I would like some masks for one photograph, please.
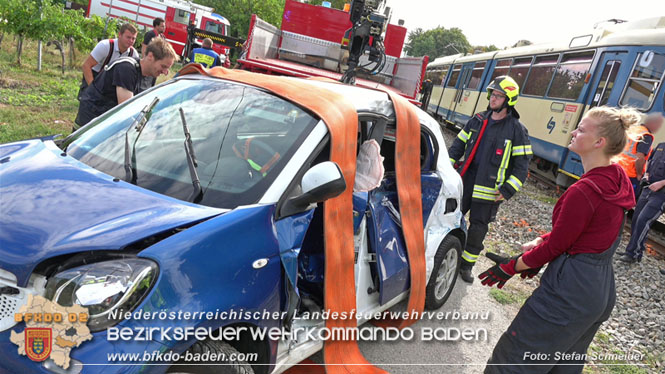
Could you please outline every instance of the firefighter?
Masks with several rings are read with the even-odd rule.
[[[81,95],[85,89],[102,70],[103,68],[112,63],[119,58],[127,56],[132,57],[138,57],[138,53],[133,47],[138,31],[131,23],[125,23],[120,27],[117,38],[104,40],[100,41],[94,48],[81,67],[83,76],[77,98],[80,100]]]
[[[462,214],[470,212],[467,244],[462,254],[460,274],[463,280],[469,283],[474,282],[471,270],[483,248],[483,241],[488,230],[488,224],[494,220],[500,204],[505,199],[510,199],[522,186],[527,176],[529,160],[533,155],[526,127],[519,120],[520,116],[514,107],[519,95],[519,88],[516,82],[508,76],[499,76],[487,86],[489,104],[487,110],[473,116],[459,133],[449,150],[449,157],[462,177],[464,188],[462,202]]]
[[[616,294],[612,257],[620,242],[625,212],[635,204],[631,183],[622,168],[610,160],[624,149],[627,137],[626,128],[639,120],[639,114],[633,110],[604,107],[597,107],[590,110],[572,133],[572,139],[568,148],[580,155],[585,174],[578,181],[566,190],[552,210],[552,231],[522,245],[523,254],[508,258],[495,258],[497,264],[481,274],[482,284],[490,286],[498,284],[499,289],[513,276],[519,273],[522,278],[537,276],[541,267],[548,264],[540,280],[540,285],[526,301],[511,324],[498,340],[484,373],[581,373],[589,345],[601,324],[609,318],[615,304]]]
[[[145,56],[147,46],[149,45],[153,38],[157,37],[164,38],[164,34],[166,29],[166,24],[164,18],[158,17],[153,20],[153,29],[149,31],[144,35],[144,39],[142,43],[141,54],[143,56]]]
[[[659,218],[665,209],[665,175],[665,143],[658,144],[650,157],[645,175],[644,186],[641,192],[632,217],[631,233],[631,237],[624,254],[618,259],[627,263],[632,263],[641,261],[644,251],[648,232],[652,223]]]
[[[661,113],[655,112],[648,115],[643,125],[633,127],[630,132],[631,134],[624,150],[619,156],[618,162],[626,171],[633,187],[636,200],[638,199],[641,188],[640,183],[646,168],[646,162],[649,157],[655,133],[662,127],[664,118]]]
[[[146,50],[146,54],[140,61],[132,57],[123,57],[105,68],[82,93],[77,115],[75,121],[76,125],[75,129],[85,125],[93,119],[119,104],[131,98],[135,95],[153,86],[157,77],[162,74],[167,75],[177,56],[170,44],[166,40],[159,38],[154,38]]]
[[[219,54],[212,49],[213,43],[210,38],[205,38],[202,42],[202,47],[193,49],[190,58],[190,62],[197,63],[202,65],[207,68],[211,68],[222,64],[221,59]]]

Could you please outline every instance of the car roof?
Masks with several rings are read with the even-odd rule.
[[[384,115],[391,118],[394,114],[393,105],[387,93],[378,90],[374,90],[346,84],[331,81],[311,80],[299,78],[288,78],[291,79],[297,79],[303,82],[335,92],[349,99],[358,112],[372,112]]]
[[[368,89],[339,83],[305,79],[299,78],[289,77],[286,79],[294,79],[316,87],[323,88],[337,93],[347,98],[353,105],[358,113],[369,112],[383,115],[387,117],[394,117],[393,105],[387,93],[377,90]],[[222,77],[210,76],[205,76],[197,74],[189,74],[175,79],[200,79],[227,80]],[[235,84],[244,84],[229,80]]]
[[[354,106],[357,112],[361,113],[366,112],[378,114],[385,116],[389,118],[394,118],[394,112],[393,105],[387,93],[379,90],[375,90],[351,85],[343,84],[337,82],[298,78],[294,77],[286,77],[286,79],[293,79],[316,87],[323,88],[337,93],[347,98]],[[431,116],[419,108],[415,107],[420,123],[435,133],[439,132],[439,125]],[[206,76],[198,74],[188,74],[175,79],[209,79],[216,80],[221,79],[227,81],[222,77],[210,76]],[[229,80],[229,82],[242,85],[244,84]]]

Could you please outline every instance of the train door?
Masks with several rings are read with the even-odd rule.
[[[606,105],[617,107],[621,95],[623,86],[622,82],[626,81],[629,70],[628,52],[624,51],[618,52],[604,52],[601,56],[598,63],[594,79],[593,79],[585,105],[583,113],[594,107]],[[567,175],[574,176],[581,176],[584,172],[580,157],[574,152],[567,151],[564,157],[564,161],[560,166],[560,171]],[[578,122],[582,119],[582,115],[578,118]]]
[[[461,77],[458,82],[456,88],[456,94],[451,105],[451,110],[450,119],[457,127],[462,128],[468,119],[461,111],[465,109],[465,105],[460,105],[460,102],[463,102],[466,89],[470,82],[473,70],[474,62],[462,64],[461,73]],[[468,102],[468,95],[467,100]]]
[[[463,70],[463,77],[462,86],[459,90],[455,107],[455,121],[459,126],[463,127],[473,114],[480,95],[479,87],[487,62],[483,61],[484,62],[473,62],[465,64]]]
[[[452,68],[448,82],[445,84],[445,88],[441,97],[438,114],[443,118],[452,123],[453,121],[452,114],[453,116],[458,90],[456,89],[461,77],[462,64],[455,64]]]
[[[599,65],[600,76],[594,81],[595,91],[589,96],[586,109],[592,108],[596,106],[611,105],[615,106],[619,99],[621,92],[621,87],[614,89],[616,80],[619,72],[623,65],[626,71],[625,62],[628,52],[604,52],[601,57]]]

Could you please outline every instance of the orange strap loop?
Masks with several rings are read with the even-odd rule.
[[[265,75],[216,67],[207,71],[197,64],[190,64],[181,69],[178,75],[183,75],[196,73],[209,76],[213,76],[265,89],[277,95],[306,107],[320,117],[327,126],[331,136],[330,159],[339,166],[346,182],[347,188],[342,194],[324,202],[325,274],[324,297],[325,309],[338,315],[356,310],[356,301],[354,271],[354,252],[352,190],[355,178],[358,116],[354,106],[344,96],[323,88],[316,87],[297,79]],[[422,214],[419,152],[411,151],[420,148],[420,131],[418,117],[411,103],[391,92],[387,92],[394,104],[397,119],[396,168],[399,204],[403,230],[410,264],[411,288],[408,305],[409,311],[423,311],[426,284],[425,279],[424,236]],[[324,343],[324,362],[331,365],[325,367],[326,373],[385,373],[385,371],[371,365],[362,355],[355,340],[345,341],[331,340]],[[357,323],[354,319],[330,319],[326,321],[326,328],[355,328]],[[399,326],[406,326],[416,321],[399,321]]]

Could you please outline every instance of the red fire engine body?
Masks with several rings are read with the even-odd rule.
[[[165,19],[166,25],[165,39],[170,42],[177,54],[182,55],[187,41],[187,27],[193,22],[197,28],[223,35],[228,35],[230,25],[227,19],[220,15],[213,13],[214,9],[183,0],[89,0],[87,18],[92,14],[102,17],[126,18],[147,29],[152,29],[154,18],[159,17]],[[229,48],[214,43],[213,49],[217,52],[228,57]]]
[[[324,77],[339,81],[345,70],[345,50],[340,46],[345,33],[352,25],[348,13],[340,10],[298,2],[293,0],[286,0],[280,29],[253,15],[247,40],[246,50],[238,60],[241,68],[261,73],[302,77]],[[384,67],[375,75],[359,74],[355,81],[357,86],[372,87],[382,86],[400,94],[419,106],[416,99],[420,89],[428,61],[428,57],[400,57],[407,31],[404,27],[388,23],[383,42],[386,58]],[[360,58],[360,66],[368,64],[367,55]]]

